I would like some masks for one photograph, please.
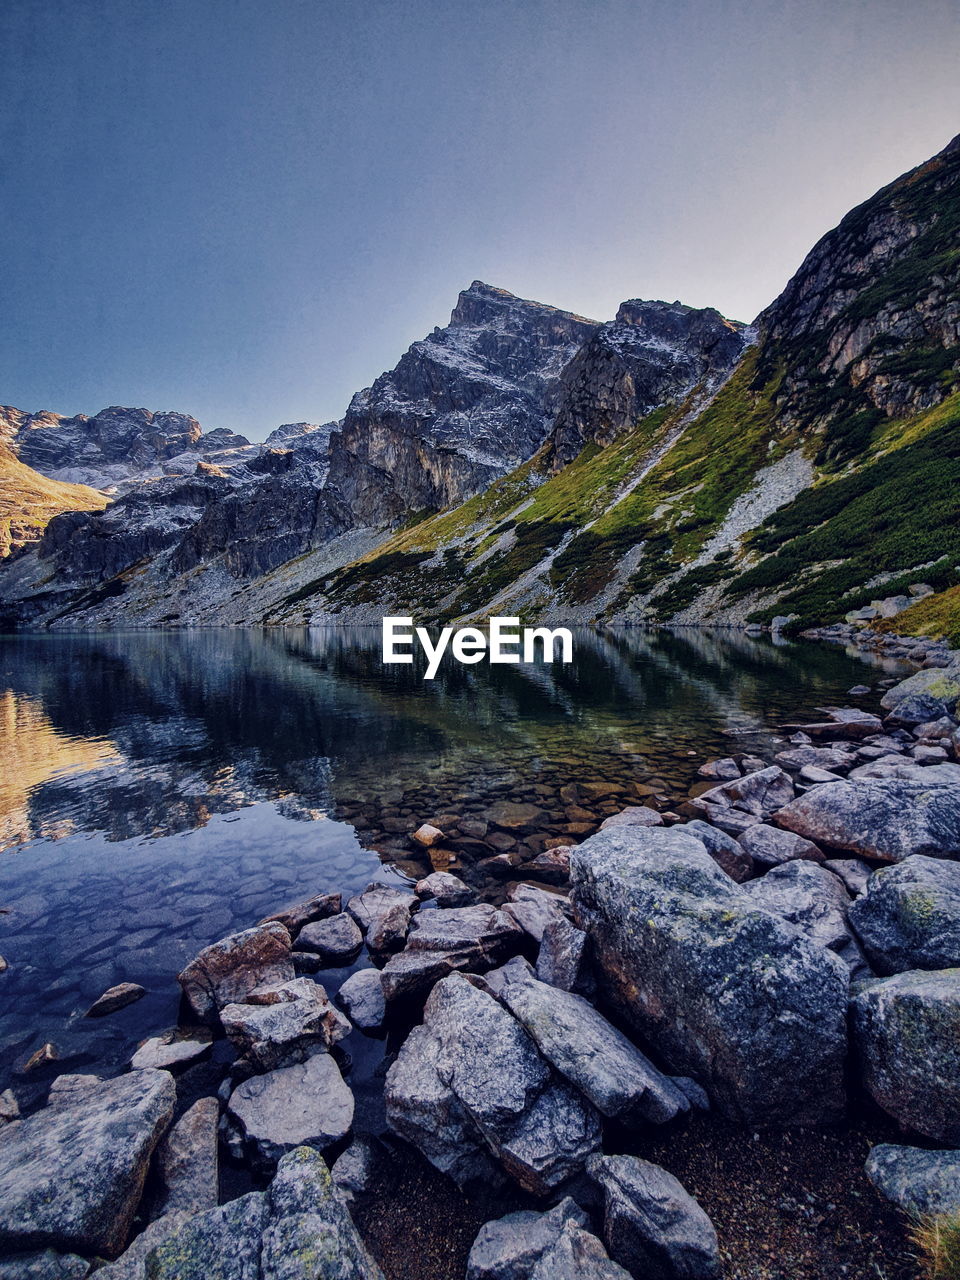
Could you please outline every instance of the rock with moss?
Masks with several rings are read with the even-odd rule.
[[[949,714],[955,712],[960,704],[960,656],[955,656],[948,668],[931,668],[918,671],[885,692],[881,700],[881,707],[891,713],[908,697],[924,697],[937,701]],[[921,718],[928,720],[936,717],[928,715]]]
[[[581,925],[592,935],[603,996],[676,1073],[699,1080],[722,1115],[749,1123],[818,1123],[836,1120],[843,1112],[849,970],[837,956],[810,940],[794,925],[756,904],[744,887],[734,883],[684,829],[623,828],[597,834],[578,847],[572,858],[573,902]]]
[[[903,1126],[941,1143],[960,1144],[960,968],[932,972],[910,971],[872,982],[860,989],[852,1001],[852,1031],[862,1083],[879,1106]]]
[[[865,891],[851,907],[849,918],[876,972],[884,976],[915,969],[933,970],[960,967],[960,863],[916,855],[895,866],[883,868],[870,877]]]
[[[865,1167],[866,1175],[880,1193],[906,1213],[913,1215],[960,1214],[960,1150],[932,1150],[888,1144],[878,1144],[872,1148]]]

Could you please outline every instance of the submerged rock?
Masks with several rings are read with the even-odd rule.
[[[906,1213],[914,1215],[926,1214],[935,1215],[960,1213],[960,1150],[937,1151],[879,1143],[871,1151],[865,1167],[866,1174],[877,1190]]]
[[[52,1085],[48,1105],[32,1115],[5,1126],[0,1137],[0,1247],[10,1250],[48,1245],[89,1254],[115,1256],[124,1248],[139,1201],[152,1152],[172,1117],[177,1096],[173,1079],[166,1071],[143,1070],[106,1080],[91,1076],[61,1076]]]
[[[701,1082],[722,1114],[751,1123],[810,1124],[834,1120],[842,1114],[849,971],[838,957],[806,938],[794,925],[756,906],[744,888],[734,883],[684,829],[623,828],[598,834],[579,846],[572,859],[573,899],[577,918],[593,939],[603,994],[647,1042],[654,1044],[673,1071]]]
[[[85,1016],[89,1018],[96,1018],[104,1016],[119,1010],[139,1000],[147,994],[145,988],[135,983],[128,982],[119,984],[110,988],[101,995],[87,1011]]]
[[[896,865],[878,870],[868,881],[865,891],[851,907],[850,920],[876,972],[885,975],[916,969],[934,970],[960,967],[960,863],[915,855]]]
[[[960,1145],[960,968],[932,972],[912,971],[872,982],[858,992],[852,1002],[852,1029],[864,1086],[881,1108],[899,1122],[932,1140]]]
[[[229,1097],[228,1114],[237,1123],[240,1139],[249,1147],[260,1164],[270,1166],[287,1152],[304,1145],[324,1149],[346,1136],[352,1126],[354,1111],[354,1099],[333,1058],[321,1051],[301,1063],[254,1076],[240,1084]]]
[[[238,1051],[257,1071],[269,1071],[279,1066],[301,1061],[318,1047],[328,1048],[351,1032],[351,1024],[330,1001],[323,986],[304,976],[286,983],[263,986],[250,993],[245,1003],[231,1004],[221,1010],[221,1019],[228,1038]]]
[[[295,977],[290,955],[291,941],[289,932],[280,923],[268,923],[230,936],[204,949],[177,977],[192,1011],[202,1022],[215,1023],[221,1008],[231,1003],[241,1001],[255,988],[266,984],[287,982]]]

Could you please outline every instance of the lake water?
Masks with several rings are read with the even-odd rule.
[[[462,666],[447,657],[435,681],[423,681],[423,666],[382,668],[378,629],[16,636],[0,640],[0,953],[10,966],[0,977],[0,1083],[31,1093],[47,1076],[19,1072],[24,1060],[48,1039],[58,1047],[57,1070],[118,1070],[142,1038],[176,1023],[179,993],[174,974],[203,946],[299,898],[327,890],[357,891],[372,880],[428,872],[406,835],[431,817],[480,821],[489,806],[505,799],[535,805],[543,817],[517,839],[525,855],[568,836],[564,828],[649,797],[662,807],[683,801],[704,759],[738,749],[770,754],[780,724],[817,706],[849,702],[848,688],[902,673],[902,665],[866,661],[837,647],[749,638],[739,633],[579,631],[571,666]],[[139,982],[149,994],[133,1006],[99,1021],[81,1016],[103,989],[119,981]],[[474,863],[497,848],[452,839],[443,857],[461,874],[480,882]],[[344,1045],[358,1061],[370,1054],[355,1032]],[[349,970],[318,975],[332,991]],[[569,784],[585,788],[571,804]]]

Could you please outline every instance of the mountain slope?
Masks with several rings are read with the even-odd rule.
[[[588,379],[577,410],[580,422],[601,426],[572,463],[555,470],[578,440],[576,432],[552,438],[538,456],[470,503],[420,524],[296,598],[275,617],[362,619],[373,612],[412,611],[439,619],[516,612],[557,620],[740,622],[794,612],[802,621],[831,620],[866,601],[883,582],[887,593],[921,575],[938,587],[953,584],[960,553],[960,138],[938,155],[892,183],[852,212],[813,249],[783,293],[759,318],[757,340],[722,387],[709,379],[629,426],[607,434],[603,378]]]
[[[41,475],[19,461],[4,444],[0,444],[0,561],[14,552],[39,540],[51,519],[65,512],[102,510],[108,502],[107,496],[89,487],[53,481]]]

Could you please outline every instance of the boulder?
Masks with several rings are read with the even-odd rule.
[[[653,1044],[672,1070],[701,1082],[722,1115],[749,1123],[809,1124],[834,1120],[842,1113],[849,971],[838,957],[806,938],[793,924],[755,905],[749,893],[719,869],[698,840],[683,829],[622,828],[595,835],[575,850],[572,860],[573,900],[578,923],[592,935],[602,994],[647,1043]]]
[[[887,1144],[878,1144],[872,1148],[865,1167],[866,1175],[880,1193],[906,1213],[912,1215],[935,1215],[960,1214],[960,1150],[937,1151]]]
[[[126,982],[112,987],[103,993],[87,1011],[85,1016],[89,1018],[102,1017],[119,1010],[139,1000],[147,994],[145,988],[138,984]]]
[[[604,1116],[630,1126],[666,1122],[690,1110],[687,1096],[581,996],[552,987],[522,974],[505,984],[500,998],[533,1040],[544,1057],[560,1075],[574,1085]]]
[[[603,1236],[611,1257],[634,1275],[649,1280],[720,1280],[722,1270],[716,1233],[710,1219],[674,1176],[651,1162],[631,1156],[595,1156],[588,1163],[588,1174],[603,1192]]]
[[[22,1254],[0,1259],[0,1280],[81,1280],[88,1275],[91,1265],[89,1261],[74,1254],[60,1254],[51,1249],[27,1254]]]
[[[945,702],[927,692],[913,692],[900,698],[886,716],[885,724],[908,728],[946,715],[950,709]]]
[[[833,849],[842,849],[878,862],[898,862],[916,853],[937,857],[956,857],[960,852],[960,786],[929,785],[905,780],[864,780],[833,782],[814,788],[779,811],[774,817],[775,825]]]
[[[709,761],[700,766],[697,771],[700,777],[712,780],[732,780],[740,777],[741,770],[735,759],[729,757]]]
[[[604,830],[611,827],[627,825],[654,826],[664,826],[662,816],[657,811],[645,806],[631,806],[606,818],[600,825],[600,829]],[[739,777],[739,769],[735,776]]]
[[[351,1206],[359,1199],[385,1190],[395,1185],[397,1172],[390,1153],[384,1143],[369,1134],[358,1134],[334,1163],[331,1170],[333,1181],[344,1201]]]
[[[301,1061],[318,1047],[328,1048],[351,1032],[351,1024],[330,1001],[324,988],[309,978],[301,977],[286,983],[260,987],[248,995],[247,1002],[229,1005],[221,1010],[221,1019],[226,1034],[238,1052],[259,1072]]]
[[[423,1023],[412,1030],[387,1074],[385,1095],[387,1122],[394,1131],[418,1148],[433,1165],[462,1186],[485,1185],[496,1178],[495,1160],[523,1189],[542,1197],[582,1168],[588,1156],[600,1145],[600,1127],[596,1111],[575,1091],[556,1079],[529,1036],[493,996],[476,988],[463,974],[454,974],[437,983],[426,1004]]]
[[[764,819],[794,798],[794,788],[789,776],[778,766],[769,766],[701,793],[691,801],[693,806],[711,812],[715,810],[737,810],[759,819]]]
[[[589,936],[565,918],[560,918],[549,923],[544,929],[538,954],[536,972],[539,980],[552,986],[584,995],[592,994],[595,984],[590,963]]]
[[[383,1025],[386,1014],[385,1000],[380,972],[375,968],[359,970],[346,979],[337,993],[337,1000],[346,1011],[353,1024],[363,1030],[375,1030]]]
[[[508,891],[508,901],[502,909],[503,915],[513,921],[539,944],[542,939],[545,928],[551,923],[569,917],[570,905],[566,896],[522,884],[515,886]]]
[[[960,967],[960,863],[915,855],[894,866],[883,868],[870,877],[866,890],[851,907],[850,920],[875,971],[884,976],[915,969],[932,970]]]
[[[201,1021],[216,1024],[220,1009],[226,1005],[243,1000],[250,991],[265,984],[287,982],[295,976],[290,956],[291,938],[284,925],[274,922],[237,933],[207,947],[178,975],[178,981],[193,1012]]]
[[[852,1028],[854,1045],[857,1050],[863,1084],[879,1106],[902,1125],[941,1143],[960,1145],[960,968],[932,972],[910,971],[869,983],[858,991],[852,1001]]]
[[[305,925],[297,937],[297,951],[306,951],[319,956],[321,967],[341,966],[349,964],[358,956],[363,944],[363,936],[354,918],[345,911],[337,915]]]
[[[471,1247],[467,1265],[466,1280],[527,1280],[542,1255],[556,1243],[565,1225],[570,1222],[584,1229],[589,1226],[588,1216],[572,1199],[566,1198],[546,1212],[521,1210],[484,1224]]]
[[[405,906],[411,911],[416,909],[417,899],[411,891],[374,881],[360,894],[353,897],[348,901],[347,910],[356,922],[362,933],[366,935],[372,930],[376,930],[382,918],[398,906]]]
[[[340,913],[342,909],[342,897],[339,891],[317,895],[304,901],[290,905],[264,918],[258,923],[265,924],[276,922],[282,924],[294,939],[305,924],[324,919]]]
[[[114,1258],[124,1247],[139,1203],[150,1159],[175,1110],[176,1090],[172,1076],[162,1071],[142,1070],[104,1081],[92,1076],[60,1076],[51,1087],[48,1106],[0,1130],[0,1249],[11,1250],[49,1246]]]
[[[476,902],[478,897],[477,892],[458,877],[448,872],[435,872],[416,883],[415,891],[419,899],[434,899],[439,907],[456,907],[470,905]]]
[[[800,836],[765,823],[758,823],[743,832],[738,841],[753,861],[761,867],[773,867],[800,859],[816,861],[823,861],[824,855],[817,845]]]
[[[741,883],[750,878],[754,873],[753,859],[740,842],[724,831],[699,818],[683,824],[683,830],[695,836],[703,845],[710,856],[734,881]]]
[[[948,713],[954,713],[960,703],[960,660],[955,658],[949,668],[921,669],[886,691],[881,700],[881,707],[887,711],[892,711],[908,696],[925,695],[941,703]],[[928,715],[922,718],[928,720],[937,717]]]
[[[840,879],[824,867],[808,861],[794,861],[772,868],[766,875],[745,885],[745,889],[756,904],[781,916],[795,925],[815,943],[839,952],[851,942],[852,936],[847,920],[851,899]]]
[[[219,1103],[215,1097],[205,1097],[193,1104],[161,1140],[156,1153],[156,1166],[161,1188],[157,1206],[160,1212],[182,1211],[192,1214],[217,1206],[219,1199],[219,1152],[218,1139]]]
[[[212,1033],[208,1027],[188,1027],[173,1029],[148,1039],[141,1043],[131,1060],[131,1066],[136,1070],[148,1068],[164,1069],[193,1062],[210,1050],[213,1039]]]
[[[467,951],[477,964],[489,967],[499,963],[517,950],[522,940],[522,927],[503,911],[498,910],[489,904],[481,903],[472,906],[435,911],[424,911],[415,917],[408,937],[407,952],[425,952],[438,953]],[[537,892],[523,886],[528,893]]]
[[[327,1053],[320,1052],[303,1062],[252,1077],[238,1085],[229,1098],[228,1113],[236,1125],[240,1145],[246,1144],[261,1165],[270,1166],[287,1152],[303,1145],[324,1149],[339,1141],[349,1132],[353,1122],[354,1099],[333,1058]]]
[[[837,772],[844,772],[855,763],[856,757],[854,752],[830,747],[818,747],[811,745],[802,745],[778,753],[775,757],[775,762],[785,768],[798,770],[812,766],[826,771]]]
[[[926,786],[941,785],[960,786],[960,765],[949,763],[925,764],[916,759],[899,754],[886,755],[857,767],[849,775],[852,780],[898,779],[915,782]]]
[[[530,1274],[530,1280],[629,1280],[629,1273],[609,1258],[602,1244],[596,1237],[579,1227],[571,1220],[564,1225],[555,1244],[543,1253]]]

